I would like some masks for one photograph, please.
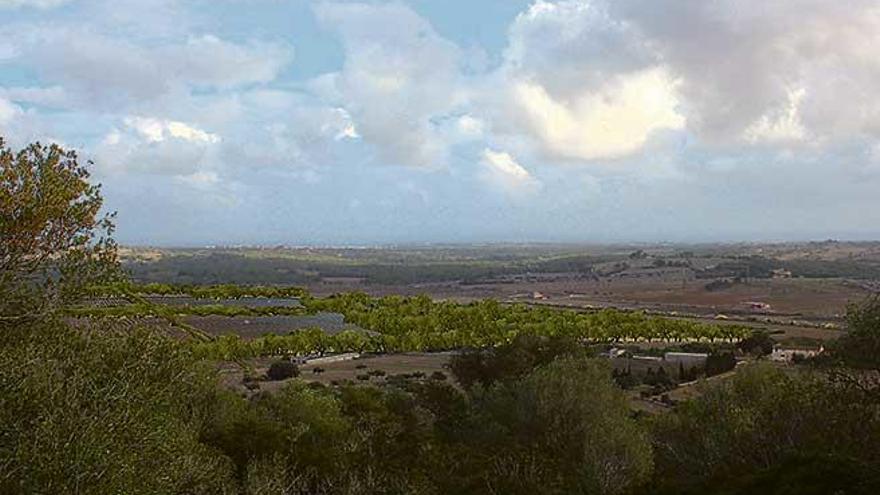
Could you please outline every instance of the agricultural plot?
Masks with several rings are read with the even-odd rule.
[[[356,331],[364,331],[357,326],[346,323],[342,314],[322,312],[314,315],[296,316],[267,316],[229,317],[217,315],[201,316],[186,316],[182,318],[183,322],[214,336],[227,335],[236,335],[244,339],[252,339],[267,335],[285,335],[289,333],[311,328],[317,328],[329,335],[334,335],[347,330]]]
[[[248,297],[217,299],[199,298],[183,295],[147,295],[141,297],[151,304],[176,307],[187,306],[195,307],[217,305],[227,307],[250,308],[292,308],[303,307],[299,299],[293,298],[278,298]]]
[[[363,383],[382,383],[397,376],[405,375],[422,379],[446,381],[454,383],[453,378],[448,368],[449,361],[454,353],[448,352],[436,353],[403,353],[383,355],[365,355],[359,359],[320,364],[306,364],[299,367],[301,380],[329,385],[346,382]],[[237,366],[223,367],[223,381],[226,386],[243,392],[247,390],[242,386],[243,370]],[[272,360],[263,358],[249,361],[252,373],[258,376],[265,375]],[[286,381],[262,381],[259,385],[260,391],[273,391],[285,385]]]

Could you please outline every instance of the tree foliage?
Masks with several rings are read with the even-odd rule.
[[[211,413],[216,389],[215,375],[175,341],[150,331],[107,328],[70,328],[60,324],[41,323],[25,332],[16,332],[0,337],[0,493],[222,493],[231,490],[231,463],[199,441],[202,426]]]
[[[860,403],[850,391],[838,387],[821,376],[787,372],[768,365],[754,365],[740,371],[732,380],[706,388],[704,395],[681,405],[675,413],[657,418],[653,430],[653,437],[658,478],[675,494],[690,488],[699,493],[709,492],[713,484],[789,468],[794,459],[813,459],[809,462],[852,463],[867,472],[880,466],[880,422],[875,404]],[[852,487],[871,480],[853,480]]]
[[[0,137],[0,324],[41,317],[82,296],[86,287],[113,279],[116,274],[116,246],[109,234],[113,232],[112,215],[101,216],[102,199],[99,187],[88,183],[89,172],[78,160],[76,153],[56,145],[45,146],[37,143],[15,152],[5,146]]]

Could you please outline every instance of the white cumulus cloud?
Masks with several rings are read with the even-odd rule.
[[[506,152],[493,150],[487,147],[482,154],[482,162],[484,169],[484,178],[511,193],[530,193],[540,189],[541,184],[532,174],[516,161],[514,157]]]
[[[534,131],[548,151],[561,157],[585,160],[616,157],[632,153],[642,147],[652,132],[665,129],[682,129],[686,119],[675,110],[678,104],[675,88],[676,83],[661,70],[655,69],[611,79],[606,86],[574,96],[570,102],[556,100],[541,86],[524,82],[517,82],[514,91],[516,103],[523,109]]]
[[[208,169],[217,164],[217,145],[222,141],[219,136],[182,122],[137,116],[124,118],[121,126],[107,133],[96,149],[97,161],[102,172],[107,173],[124,173],[129,172],[190,177],[206,177],[214,172]]]

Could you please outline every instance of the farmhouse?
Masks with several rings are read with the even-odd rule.
[[[792,276],[792,272],[783,268],[772,269],[771,272],[772,278],[791,278]]]
[[[798,347],[793,347],[782,345],[777,345],[774,348],[770,356],[770,360],[778,362],[790,362],[796,359],[813,357],[824,352],[824,346],[819,346],[818,348]]]

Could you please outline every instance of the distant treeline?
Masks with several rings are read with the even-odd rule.
[[[227,283],[238,284],[300,284],[319,281],[323,277],[363,278],[366,283],[377,284],[407,284],[431,282],[458,281],[470,282],[496,277],[534,272],[572,272],[584,274],[591,274],[593,265],[604,259],[586,255],[559,256],[547,259],[496,261],[460,261],[416,263],[358,262],[343,259],[338,262],[300,260],[289,258],[263,258],[233,253],[211,253],[207,255],[171,255],[152,262],[129,262],[125,267],[136,281],[202,285]]]
[[[794,277],[817,278],[839,278],[872,279],[880,278],[880,265],[869,262],[853,260],[812,260],[808,259],[780,260],[759,256],[745,256],[730,259],[722,262],[709,269],[702,270],[697,273],[697,278],[718,278],[723,277],[738,278],[769,278],[773,276],[773,271],[777,269],[788,270]]]

